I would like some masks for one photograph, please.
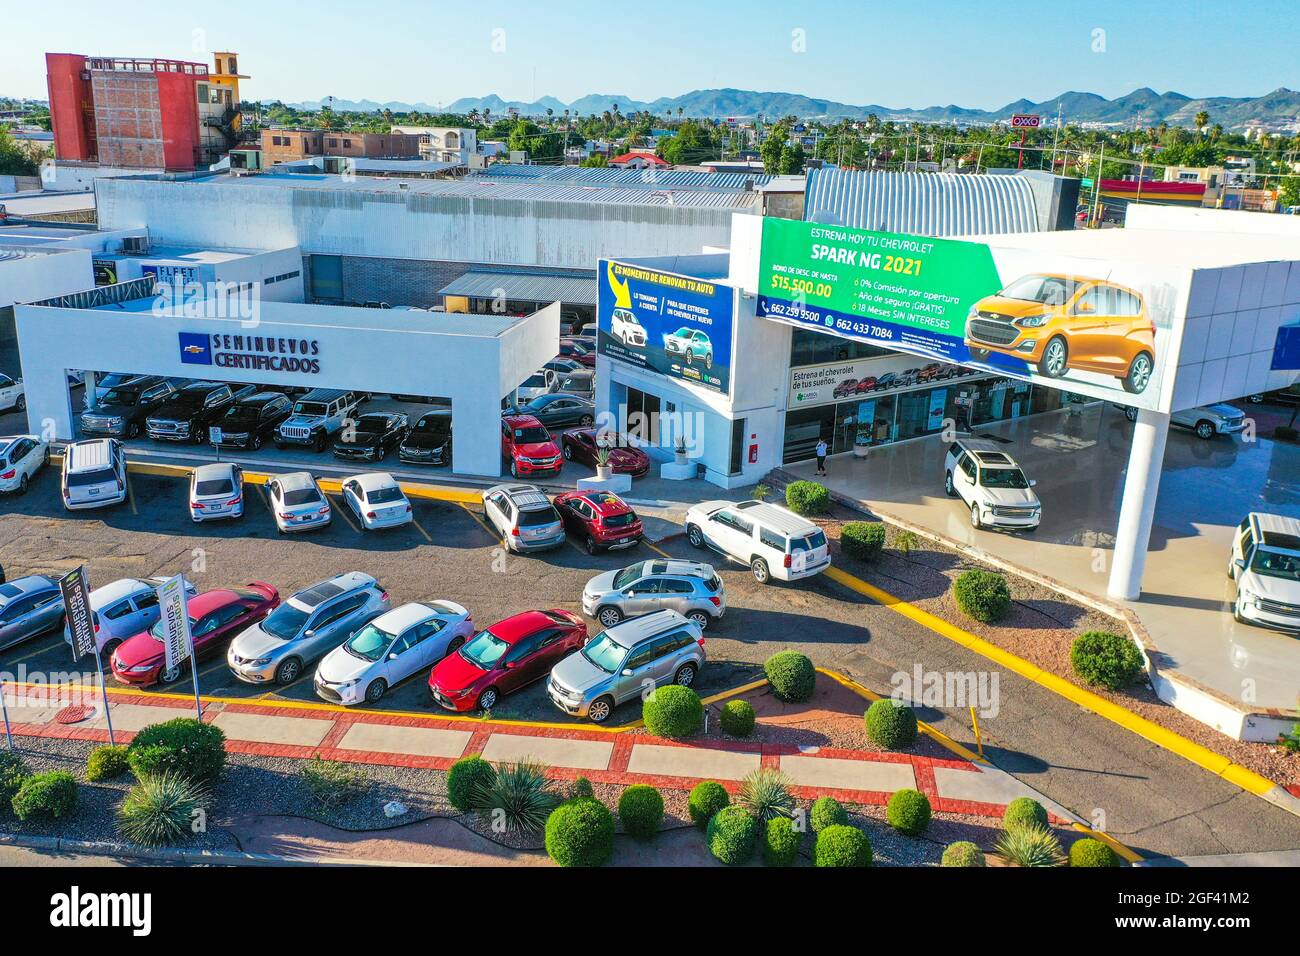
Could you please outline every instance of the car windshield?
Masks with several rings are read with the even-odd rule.
[[[635,324],[640,325],[639,318],[634,313],[627,311],[620,311],[618,315],[621,320],[630,324]]]
[[[66,476],[66,482],[69,487],[96,485],[116,480],[117,474],[110,468],[71,473]]]
[[[1029,487],[1028,481],[1021,470],[1017,468],[998,468],[994,469],[984,468],[981,472],[981,484],[986,488],[1009,489],[1024,489]]]
[[[256,422],[259,412],[259,406],[235,405],[228,409],[222,418],[223,424],[228,425],[238,423]]]
[[[310,616],[309,612],[299,608],[290,603],[282,603],[264,620],[262,627],[264,631],[281,640],[292,640],[297,636]]]
[[[1266,576],[1300,583],[1300,556],[1273,551],[1263,548],[1256,548],[1250,567],[1251,571]]]
[[[324,417],[326,414],[326,407],[323,403],[313,402],[299,402],[294,405],[294,415],[309,417]]]
[[[382,504],[395,502],[403,499],[403,494],[400,488],[396,486],[388,486],[370,490],[366,494],[367,501],[372,504]]]
[[[444,416],[425,416],[418,421],[415,430],[419,432],[427,433],[437,437],[445,436],[449,431],[449,420]]]
[[[693,331],[688,327],[681,327],[674,334],[674,336],[684,338],[689,338]]]
[[[305,488],[291,489],[284,492],[283,503],[288,506],[308,504],[319,502],[322,498],[319,491],[314,485]]]
[[[528,426],[520,428],[513,429],[514,441],[518,444],[537,444],[546,442],[550,440],[550,436],[544,427],[537,426]]]
[[[614,575],[613,584],[616,589],[621,589],[629,586],[641,578],[644,565],[643,563],[639,563],[620,570]]]
[[[359,418],[356,423],[356,430],[360,432],[382,432],[386,430],[388,426],[388,420],[387,416],[377,415],[370,415]]]
[[[603,633],[596,638],[589,642],[581,651],[582,655],[591,663],[607,673],[613,674],[619,671],[627,655],[627,649]]]
[[[546,383],[545,375],[540,374],[535,374],[526,379],[522,387],[531,388],[544,387]]]
[[[509,648],[508,644],[493,634],[488,629],[480,632],[466,644],[459,649],[458,653],[468,662],[484,670],[490,670]]]
[[[343,645],[346,652],[360,659],[372,662],[378,661],[383,655],[393,640],[393,636],[371,623],[365,626]]]
[[[183,391],[172,398],[172,404],[187,409],[196,409],[202,407],[205,403],[209,393],[205,391]]]
[[[1000,293],[1002,297],[1051,305],[1061,305],[1072,297],[1078,285],[1072,280],[1058,277],[1042,275],[1029,275],[1016,280]]]
[[[114,388],[105,393],[102,397],[100,401],[102,405],[133,405],[138,401],[139,391],[134,389]]]
[[[195,485],[195,496],[201,497],[227,495],[233,493],[234,489],[232,481],[228,478],[197,481]]]
[[[791,553],[795,553],[803,551],[811,551],[826,545],[826,539],[824,533],[819,530],[808,535],[790,539],[790,549]]]

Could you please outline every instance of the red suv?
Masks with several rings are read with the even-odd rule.
[[[602,550],[613,550],[635,546],[643,534],[642,522],[633,509],[615,494],[603,491],[575,491],[559,494],[553,502],[561,517],[566,530],[583,540],[588,553],[593,555]]]
[[[540,474],[559,474],[564,464],[560,449],[547,430],[537,418],[531,415],[511,415],[502,418],[502,456],[510,460],[511,473],[516,478]]]
[[[553,609],[545,611],[527,611],[501,621],[480,632],[433,667],[428,681],[432,699],[444,709],[461,712],[495,707],[501,697],[547,675],[555,664],[584,645],[589,637],[583,618],[569,611]]]

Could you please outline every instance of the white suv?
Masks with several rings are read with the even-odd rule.
[[[1235,531],[1227,574],[1236,582],[1237,590],[1234,606],[1234,616],[1237,620],[1290,631],[1300,631],[1300,519],[1262,513],[1250,513]]]
[[[1027,479],[1020,467],[999,445],[989,440],[963,438],[956,441],[949,447],[945,460],[945,490],[948,496],[960,498],[970,510],[971,525],[975,528],[996,527],[1026,530],[1037,529],[1041,519],[1041,504],[1033,489],[1035,481]]]
[[[103,438],[68,443],[64,450],[61,484],[61,492],[65,508],[72,510],[96,508],[124,502],[127,497],[126,465],[122,445],[117,439]]]
[[[689,509],[685,518],[685,529],[689,543],[698,548],[707,546],[728,558],[749,566],[756,581],[764,585],[772,578],[791,581],[816,575],[830,566],[830,556],[826,536],[815,524],[783,507],[752,500],[737,503],[715,500],[698,504]]]

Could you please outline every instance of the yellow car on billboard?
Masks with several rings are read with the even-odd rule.
[[[1129,393],[1143,393],[1154,371],[1155,327],[1142,296],[1134,290],[1105,280],[1054,274],[1028,274],[1017,279],[1000,292],[982,299],[970,309],[966,325],[965,341],[973,361],[985,361],[994,351],[1025,360],[1047,378],[1061,378],[1074,369],[1115,376]]]

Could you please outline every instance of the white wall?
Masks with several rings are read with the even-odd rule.
[[[100,179],[122,177],[151,175],[162,173],[161,169],[148,169],[92,165],[68,165],[55,162],[42,166],[41,173],[44,186],[47,190],[86,192],[94,190],[96,181]]]
[[[95,287],[91,253],[82,249],[52,249],[24,256],[0,260],[0,307],[6,307],[15,303],[37,301]]]

